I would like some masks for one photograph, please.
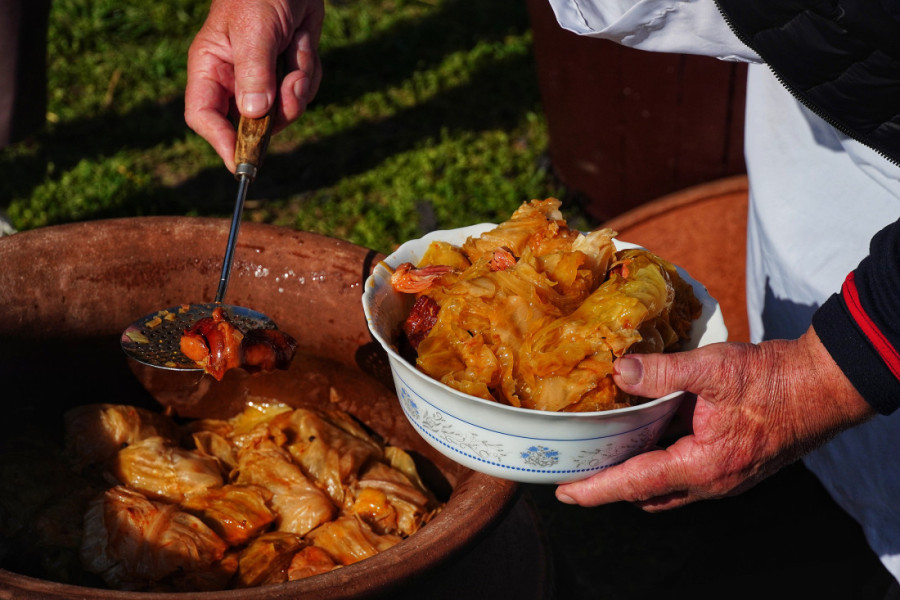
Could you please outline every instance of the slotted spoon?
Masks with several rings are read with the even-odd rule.
[[[185,304],[166,308],[149,314],[137,320],[127,327],[121,337],[121,347],[128,356],[146,365],[163,369],[186,371],[199,371],[203,369],[195,363],[180,352],[180,340],[185,330],[202,318],[211,316],[215,308],[222,307],[225,318],[235,327],[245,333],[251,329],[276,328],[275,323],[266,315],[248,308],[224,304],[234,258],[234,251],[240,227],[244,205],[249,185],[255,179],[265,154],[271,134],[272,118],[271,113],[261,118],[253,119],[241,117],[237,129],[235,153],[235,177],[238,181],[238,190],[217,291],[214,302]]]

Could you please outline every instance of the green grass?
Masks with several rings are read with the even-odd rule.
[[[369,0],[354,2],[330,1],[321,46],[324,78],[319,94],[302,119],[274,138],[259,177],[252,186],[244,218],[327,234],[383,251],[429,230],[504,218],[524,200],[564,194],[545,166],[547,135],[538,92],[526,4],[497,0]],[[189,130],[182,120],[187,48],[206,15],[206,0],[169,0],[150,4],[141,0],[54,0],[49,33],[48,126],[35,140],[0,151],[0,168],[9,175],[0,181],[0,204],[19,231],[72,221],[157,214],[230,216],[237,185],[206,142]],[[585,219],[581,214],[569,212],[569,219]]]

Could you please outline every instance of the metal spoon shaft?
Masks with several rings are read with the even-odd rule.
[[[242,219],[242,215],[247,193],[251,178],[246,175],[239,176],[239,185],[225,253],[218,288],[215,299],[215,303],[223,303],[230,278],[234,256],[234,252]]]
[[[216,297],[214,302],[222,303],[225,297],[233,264],[234,252],[242,218],[243,210],[249,184],[255,179],[266,152],[271,135],[272,123],[272,116],[271,112],[263,117],[256,119],[241,117],[236,132],[235,159],[236,164],[235,177],[239,183],[238,191]]]

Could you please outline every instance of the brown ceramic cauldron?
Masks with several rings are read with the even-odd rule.
[[[248,397],[276,398],[296,406],[336,406],[354,414],[388,442],[410,450],[420,461],[424,477],[447,499],[446,509],[410,539],[370,559],[298,582],[236,591],[191,594],[191,598],[355,598],[382,595],[410,577],[421,577],[472,546],[506,514],[516,495],[515,484],[472,472],[440,456],[418,437],[402,414],[394,396],[385,358],[370,337],[360,303],[363,281],[380,256],[376,252],[327,237],[267,225],[243,224],[226,302],[262,311],[299,341],[298,354],[288,371],[254,375],[232,370],[220,383],[207,376],[149,369],[127,359],[118,344],[121,333],[128,324],[152,311],[184,303],[213,300],[229,223],[216,219],[155,217],[101,221],[50,227],[0,238],[0,390],[4,452],[11,452],[9,432],[33,434],[32,440],[61,436],[61,415],[67,408],[84,403],[111,402],[161,408],[161,401],[185,417],[222,417],[233,413]],[[13,571],[7,562],[0,562],[0,598],[57,599],[122,597],[122,593],[50,582]],[[181,599],[185,594],[134,594],[134,598]],[[7,543],[1,556],[16,552]],[[7,497],[16,500],[15,490],[6,490]]]

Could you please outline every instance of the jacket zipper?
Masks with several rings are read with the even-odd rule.
[[[836,130],[870,148],[880,156],[895,166],[900,167],[900,159],[895,159],[877,147],[854,134],[852,130],[830,116],[824,113],[801,92],[783,78],[781,74],[766,61],[766,65],[780,84],[799,102],[806,108]],[[714,0],[717,8],[729,28],[741,42],[755,51],[754,47],[750,42],[734,25],[730,17],[722,7],[719,0]]]

